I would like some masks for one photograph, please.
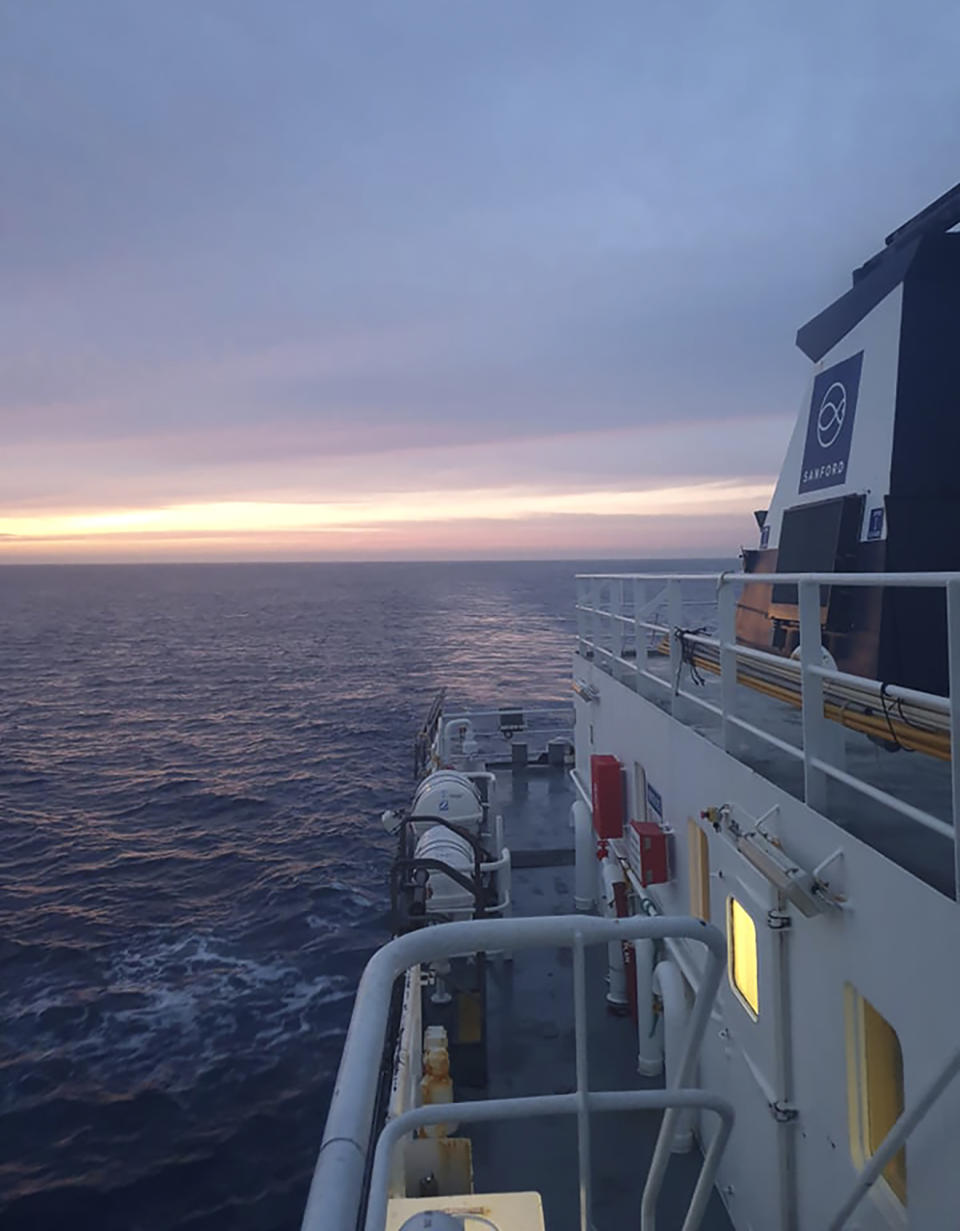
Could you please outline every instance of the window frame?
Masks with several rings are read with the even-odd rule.
[[[902,1044],[894,1026],[851,982],[844,983],[844,1011],[846,1030],[848,1119],[849,1144],[852,1161],[859,1171],[865,1167],[905,1107],[905,1080]],[[908,1207],[909,1177],[906,1142],[884,1169],[873,1188],[887,1207],[905,1214]],[[878,1138],[871,1123],[871,1085],[889,1081],[894,1087],[894,1114],[884,1116],[889,1121]],[[882,1042],[882,1031],[887,1031],[896,1049],[891,1071],[886,1076],[877,1072],[876,1045]],[[877,1088],[876,1101],[881,1104],[890,1099],[890,1090]]]
[[[729,893],[726,900],[727,964],[728,982],[738,1001],[753,1022],[759,1021],[760,1013],[760,967],[757,922],[753,915],[735,895]],[[739,911],[751,928],[753,947],[753,976],[756,1004],[752,1003],[748,997],[749,988],[745,989],[738,983],[737,972],[737,951],[743,952],[742,946],[737,945],[737,931],[735,910]]]

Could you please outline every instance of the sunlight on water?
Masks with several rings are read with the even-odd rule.
[[[0,962],[6,1013],[0,1048],[0,1140],[17,1145],[0,1162],[4,1228],[56,1226],[67,1216],[101,1227],[167,1228],[197,1212],[197,1226],[264,1228],[297,1225],[356,981],[365,957],[386,938],[388,841],[377,819],[383,808],[407,802],[413,736],[436,688],[447,685],[452,703],[483,706],[569,699],[575,563],[535,564],[33,568],[3,570],[0,799]]]

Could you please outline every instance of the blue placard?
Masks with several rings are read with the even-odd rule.
[[[871,510],[869,515],[868,530],[867,536],[868,540],[877,540],[882,537],[884,518],[884,510],[882,506]]]
[[[799,486],[800,494],[845,483],[862,367],[863,350],[819,374],[814,381]]]
[[[663,816],[662,805],[662,798],[659,792],[648,782],[646,790],[648,804],[661,820]]]

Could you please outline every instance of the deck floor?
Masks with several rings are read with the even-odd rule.
[[[489,1072],[488,1098],[575,1090],[572,969],[571,950],[521,952],[510,962],[490,962],[487,1009]],[[545,867],[519,867],[513,874],[515,915],[566,914],[573,911],[573,871],[568,854],[572,839],[568,813],[575,794],[564,771],[533,767],[525,770],[497,770],[498,803],[505,820],[506,840],[512,850],[557,853]],[[476,1126],[471,1130],[477,1191],[537,1189],[543,1196],[548,1231],[576,1231],[579,1227],[578,1167],[575,1116],[563,1116]],[[659,1127],[660,1111],[594,1115],[591,1119],[592,1149],[593,1217],[596,1231],[623,1231],[640,1226],[640,1196]],[[594,947],[587,952],[590,1087],[599,1090],[658,1087],[662,1080],[642,1078],[636,1072],[635,1026],[630,1018],[609,1015],[605,1003],[606,949]],[[659,1209],[660,1227],[679,1228],[701,1164],[699,1149],[671,1158]],[[716,1191],[702,1225],[705,1231],[725,1231],[732,1226]]]

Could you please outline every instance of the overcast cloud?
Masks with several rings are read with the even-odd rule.
[[[792,344],[796,327],[848,286],[850,271],[879,247],[885,234],[960,177],[960,9],[943,3],[604,3],[386,0],[382,3],[9,1],[0,9],[0,150],[3,304],[0,326],[0,530],[28,514],[251,500],[326,502],[414,490],[525,488],[537,492],[637,491],[722,478],[751,488],[774,480],[809,366]],[[747,514],[665,521],[662,544],[647,518],[560,516],[517,525],[516,552],[701,550],[751,539]],[[464,529],[384,526],[379,548],[336,542],[334,551],[504,551],[465,520]],[[293,554],[325,554],[298,537]],[[280,534],[255,554],[286,550]]]

